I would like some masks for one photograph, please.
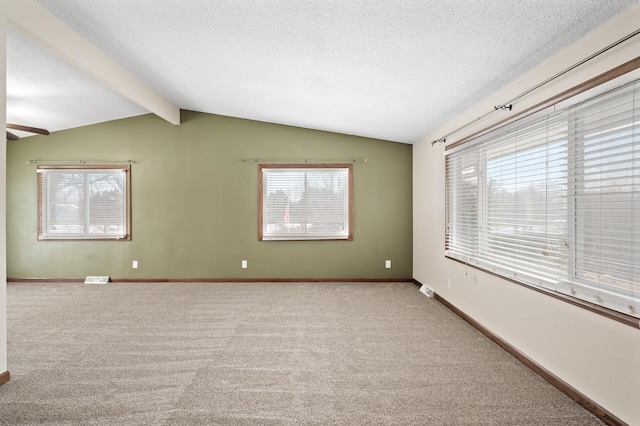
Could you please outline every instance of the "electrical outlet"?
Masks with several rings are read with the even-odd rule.
[[[390,267],[391,269],[391,260],[386,260],[385,263],[385,268],[389,269]]]
[[[449,278],[447,283],[449,291],[450,290],[452,289],[452,282],[450,278]]]
[[[132,264],[132,268],[135,269],[139,268],[138,267],[138,262],[137,260],[133,260]]]
[[[241,265],[243,269],[244,269],[248,268],[248,264],[247,260],[242,260]]]

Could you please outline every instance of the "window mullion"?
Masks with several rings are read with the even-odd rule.
[[[304,188],[303,192],[304,196],[303,217],[303,234],[308,234],[308,220],[309,202],[308,181],[308,174],[306,171],[304,174]]]
[[[584,180],[578,176],[577,164],[584,164],[584,144],[578,143],[576,130],[577,126],[577,118],[575,111],[571,111],[568,116],[568,127],[567,168],[568,173],[567,214],[567,229],[568,233],[566,242],[568,259],[567,264],[567,275],[566,279],[569,284],[569,289],[572,294],[576,294],[572,284],[577,277],[578,265],[578,225],[579,205],[578,194],[584,191]]]
[[[478,202],[477,200],[479,216],[478,223],[478,233],[479,249],[478,251],[480,255],[484,255],[487,251],[488,213],[488,191],[486,179],[486,155],[485,151],[481,149],[478,156],[477,170],[478,180]]]
[[[83,186],[82,190],[83,198],[82,202],[83,208],[83,229],[85,234],[90,234],[90,182],[89,184],[90,177],[88,173],[83,173]]]

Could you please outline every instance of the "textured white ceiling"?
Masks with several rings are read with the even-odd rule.
[[[20,33],[9,28],[7,32],[7,122],[37,127],[44,127],[51,131],[60,130],[138,115],[147,114],[146,110],[112,91]],[[32,136],[28,133],[12,130],[10,131],[22,137]]]
[[[144,0],[37,0],[46,8],[172,103],[185,109],[409,143],[413,143],[474,103],[498,89],[631,6],[640,0],[532,0],[528,1],[480,0],[341,0],[192,0],[170,1]],[[103,87],[17,33],[8,32],[8,121],[57,130],[146,113],[143,109]]]

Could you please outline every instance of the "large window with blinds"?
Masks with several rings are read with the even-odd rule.
[[[560,293],[638,318],[640,314],[640,81],[635,81],[564,108],[556,107],[504,127],[446,152],[446,256],[500,275],[547,291]]]
[[[39,166],[37,170],[38,182],[38,240],[93,239],[130,240],[130,165],[122,166]]]
[[[352,165],[307,165],[259,165],[259,240],[353,240],[353,232]]]

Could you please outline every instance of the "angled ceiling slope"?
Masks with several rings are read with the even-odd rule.
[[[166,2],[147,0],[115,0],[108,2],[89,2],[81,0],[39,0],[37,2],[161,96],[179,108],[408,143],[414,143],[464,109],[492,93],[638,2],[638,0],[603,2],[599,0],[566,1],[542,0],[531,2],[405,0],[397,2],[358,0],[346,2],[225,0]],[[42,48],[10,31],[8,43],[8,119],[55,130],[145,113],[147,109],[141,108],[74,69],[53,56],[39,52]],[[34,89],[25,99],[17,93],[27,93]]]
[[[8,45],[12,47],[11,41],[15,42],[14,49],[8,49],[8,63],[22,66],[21,72],[8,71],[9,75],[19,78],[29,71],[47,63],[52,65],[35,84],[29,79],[19,80],[17,85],[13,80],[8,83],[8,99],[18,98],[19,104],[29,92],[33,93],[34,85],[41,84],[41,89],[59,87],[60,80],[50,78],[55,77],[74,82],[59,94],[63,100],[68,99],[69,88],[78,85],[84,89],[94,89],[97,93],[103,90],[103,86],[110,88],[142,107],[158,115],[174,124],[180,124],[180,110],[157,94],[143,82],[139,80],[45,9],[31,0],[9,0],[7,8],[8,25],[28,36],[29,41],[7,28]],[[26,60],[11,61],[25,52],[31,55],[21,57]],[[75,69],[75,67],[94,79],[84,78]],[[50,72],[59,64],[61,73]],[[16,113],[17,107],[9,110],[8,117]],[[17,139],[17,136],[7,133],[8,138]],[[37,98],[43,99],[42,92],[37,92]],[[30,130],[22,127],[18,126],[16,130]],[[88,84],[84,86],[80,84],[83,80]],[[60,62],[57,57],[65,60]],[[38,62],[32,63],[37,58]]]

